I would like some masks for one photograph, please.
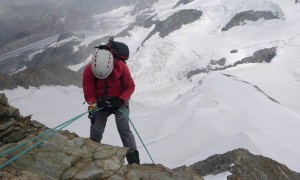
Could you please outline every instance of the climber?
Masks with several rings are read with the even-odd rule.
[[[135,163],[140,165],[139,155],[134,136],[130,129],[129,123],[127,117],[118,110],[120,108],[121,110],[129,115],[129,99],[135,89],[135,85],[127,65],[119,57],[112,54],[109,49],[96,47],[92,62],[85,67],[83,75],[83,87],[84,97],[87,103],[88,103],[89,117],[91,121],[90,132],[90,139],[96,142],[101,142],[108,117],[114,113],[117,128],[124,147],[128,147],[129,149],[126,155],[127,162],[131,164]],[[93,111],[98,108],[101,109],[93,114]]]

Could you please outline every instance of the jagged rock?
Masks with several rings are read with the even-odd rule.
[[[237,53],[239,51],[235,49],[234,49],[229,52],[231,53]]]
[[[229,171],[233,174],[227,177],[228,180],[250,180],[255,179],[264,180],[287,179],[291,179],[296,180],[300,179],[300,174],[296,172],[289,170],[286,166],[275,161],[269,158],[264,157],[259,155],[253,155],[248,151],[244,149],[239,149],[231,151],[224,154],[220,154],[214,155],[210,157],[203,161],[201,161],[190,166],[198,175],[205,176],[211,174],[218,174],[224,172]]]
[[[194,173],[190,168],[184,168],[172,170],[163,166],[164,165],[154,165],[150,164],[138,165],[134,164],[132,165],[124,166],[121,172],[123,172],[121,174],[117,174],[108,179],[128,179],[132,180],[147,179],[163,179],[182,180],[180,179],[189,180],[203,180],[203,178]]]
[[[107,145],[101,145],[85,138],[75,138],[71,140],[59,133],[24,155],[18,160],[13,163],[9,166],[7,168],[9,172],[15,172],[18,168],[42,178],[45,177],[51,177],[55,179],[67,179],[71,178],[80,179],[88,179],[95,178],[100,179],[108,177],[114,174],[124,163],[124,157],[127,151],[126,149]],[[6,158],[10,159],[21,151],[17,151],[16,153],[13,153]],[[2,153],[7,147],[7,146],[3,147],[0,147]],[[97,156],[98,153],[101,153],[101,156]]]
[[[235,62],[234,64],[229,64],[231,65],[224,66],[226,62],[226,58],[221,58],[220,60],[216,61],[214,61],[212,60],[209,65],[205,68],[199,68],[195,70],[190,71],[187,73],[187,77],[188,79],[195,75],[202,73],[207,73],[211,71],[217,71],[222,70],[236,66],[241,64],[254,63],[264,63],[262,62],[270,63],[272,59],[276,56],[277,47],[273,47],[271,48],[267,48],[259,50],[253,53],[253,56],[247,57]],[[223,67],[211,67],[211,65],[218,65]]]
[[[256,21],[262,18],[266,20],[279,19],[279,17],[277,14],[270,11],[256,11],[251,10],[247,11],[241,12],[237,14],[227,23],[225,27],[222,28],[222,31],[226,31],[232,28],[233,27],[238,26],[242,24],[242,25],[246,23],[246,21]]]
[[[210,65],[217,65],[224,66],[226,62],[226,58],[222,58],[216,61],[212,60],[211,59]]]
[[[0,176],[4,179],[9,178],[18,178],[25,174],[29,177],[34,177],[38,179],[179,179],[202,180],[202,178],[200,177],[189,168],[183,168],[175,170],[172,170],[161,165],[124,165],[124,160],[127,150],[126,148],[118,147],[96,143],[86,138],[74,138],[71,140],[59,133],[45,142],[24,155],[13,163],[5,168],[4,172],[0,172]],[[4,157],[7,159],[0,161],[2,163],[11,158],[21,151],[16,152]],[[13,146],[13,145],[8,145],[0,147],[0,152]],[[22,169],[22,173],[18,172]]]
[[[267,48],[260,50],[256,51],[253,55],[254,56],[243,58],[242,60],[238,61],[233,64],[235,66],[239,64],[250,63],[260,63],[265,62],[270,63],[272,59],[276,56],[276,52],[277,48],[275,47],[271,47],[273,48]]]
[[[8,100],[4,94],[2,93],[0,93],[0,118],[17,117],[21,114],[20,113],[19,110],[8,105]],[[1,124],[3,123],[1,122],[0,122]]]
[[[165,20],[158,24],[157,23],[156,29],[159,33],[160,37],[164,38],[162,37],[168,36],[168,35],[176,30],[180,29],[182,26],[183,25],[191,23],[199,19],[202,15],[202,11],[197,10],[193,9],[188,9],[186,10],[180,10],[180,11],[175,13],[171,16],[169,17]]]
[[[48,179],[52,180],[63,179],[144,179],[183,179],[200,180],[202,179],[189,168],[174,170],[169,169],[161,165],[125,165],[124,158],[127,152],[127,148],[119,147],[96,143],[87,138],[78,137],[76,134],[68,131],[60,131],[46,140],[42,139],[55,131],[47,131],[49,133],[36,139],[34,142],[31,142],[20,148],[0,158],[0,165],[6,162],[37,142],[43,140],[43,142],[26,153],[0,171],[0,179]],[[3,152],[36,136],[48,130],[44,125],[36,121],[30,121],[31,116],[24,117],[20,117],[0,118],[0,138],[1,142],[0,147],[0,152]],[[0,112],[3,107],[10,108],[10,107],[4,94],[0,94]],[[5,113],[3,117],[8,117]]]
[[[0,104],[3,106],[9,106],[7,97],[6,97],[4,93],[0,93]]]
[[[33,122],[30,121],[30,117],[24,117],[20,116],[20,114],[19,110],[13,107],[12,107],[8,104],[6,96],[2,93],[0,93],[0,139],[1,145],[18,142],[24,139],[24,138],[42,130],[45,129],[45,126],[41,124],[38,125],[37,123],[33,121]]]
[[[190,71],[187,73],[187,77],[188,79],[195,75],[203,73],[208,73],[210,70],[206,68],[198,68],[198,69]]]
[[[150,18],[144,22],[148,25],[145,27],[149,27],[149,25],[155,24],[155,27],[145,39],[142,44],[157,32],[159,33],[159,36],[163,38],[167,36],[171,33],[181,28],[183,25],[191,23],[197,20],[202,16],[203,12],[195,9],[184,9],[186,10],[181,10],[168,17],[168,18],[163,21],[157,21],[153,22],[151,19],[153,18]]]

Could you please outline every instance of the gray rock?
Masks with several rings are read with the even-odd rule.
[[[231,53],[237,53],[239,51],[235,49],[234,49],[229,52]]]
[[[41,128],[46,126],[41,123],[37,121],[34,120],[30,122],[35,128]],[[31,116],[30,117],[31,119]]]
[[[145,39],[142,44],[156,33],[159,33],[159,36],[163,38],[167,36],[171,33],[181,28],[183,25],[191,23],[199,19],[202,15],[202,11],[197,10],[193,9],[184,9],[186,10],[181,10],[168,17],[166,20],[162,21],[159,21],[151,22],[156,25],[155,26],[154,30],[150,32],[150,33]],[[148,27],[152,19],[148,19],[150,20],[146,21]]]
[[[224,66],[226,62],[226,58],[222,58],[218,60],[217,61],[211,60],[210,65],[215,65]]]
[[[203,178],[194,173],[191,169],[187,168],[171,170],[172,169],[167,168],[162,165],[154,165],[148,164],[140,165],[132,164],[134,165],[125,166],[123,170],[125,175],[126,176],[120,176],[126,179],[136,180],[143,179],[154,179],[175,180],[179,180],[183,179],[188,180],[203,180]]]
[[[275,19],[279,19],[280,18],[277,14],[270,11],[256,11],[251,10],[247,11],[241,12],[237,14],[227,23],[225,27],[222,28],[222,31],[226,31],[232,28],[233,27],[245,24],[247,20],[248,21],[256,21],[260,19],[269,20]]]
[[[227,69],[241,64],[254,63],[262,63],[264,62],[269,64],[276,55],[277,47],[273,47],[271,48],[267,48],[259,50],[253,53],[253,56],[247,57],[235,62],[235,63],[230,65],[224,66],[226,62],[226,58],[221,58],[220,60],[216,61],[211,61],[206,68],[198,68],[194,70],[188,72],[186,76],[187,76],[188,79],[195,75],[202,73],[207,73],[211,71],[218,71]],[[210,67],[213,65],[219,65],[219,67]]]
[[[244,149],[239,149],[231,151],[224,154],[220,154],[214,155],[210,157],[203,161],[201,161],[190,166],[196,173],[202,176],[213,174],[218,174],[224,172],[229,171],[233,174],[227,177],[227,179],[232,180],[246,180],[257,179],[261,180],[284,179],[294,179],[292,180],[300,179],[300,174],[296,172],[289,170],[286,166],[266,157],[251,154],[250,152]]]
[[[4,93],[0,93],[0,104],[3,106],[8,106],[8,102],[7,104],[8,100]]]
[[[15,121],[8,119],[4,119],[2,120],[1,118],[0,125],[0,132],[5,130],[12,126],[15,122]]]
[[[253,55],[254,56],[244,58],[241,60],[233,64],[234,66],[239,64],[250,63],[264,63],[262,62],[270,63],[272,59],[276,56],[276,52],[277,48],[275,47],[271,47],[273,48],[267,48],[260,50],[256,51]]]
[[[210,70],[206,68],[199,68],[195,70],[193,70],[188,72],[186,76],[187,76],[188,79],[195,75],[203,73],[208,73]]]

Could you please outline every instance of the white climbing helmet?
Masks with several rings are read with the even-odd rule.
[[[95,76],[98,78],[103,79],[107,78],[111,73],[113,69],[114,64],[113,55],[107,50],[100,49],[96,49],[91,64],[91,68],[94,75]]]

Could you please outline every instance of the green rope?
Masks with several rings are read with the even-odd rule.
[[[120,112],[125,115],[128,120],[131,124],[138,136],[144,147],[150,158],[153,163],[154,164],[155,164],[153,159],[152,158],[145,145],[142,139],[136,129],[129,117],[128,114],[126,114],[123,110],[119,109]]]
[[[74,119],[70,119],[72,120],[69,120],[51,129],[49,129],[45,131],[37,136],[17,145],[18,146],[15,146],[12,148],[5,151],[0,154],[0,157],[2,157],[12,152],[25,145],[33,141],[38,138],[47,134],[51,131],[55,130],[56,128],[60,128],[58,127],[65,125],[63,124],[67,124],[67,123],[72,121]]]
[[[49,133],[52,130],[52,132],[47,136],[35,143],[31,146],[23,151],[6,162],[4,163],[0,166],[0,170],[14,161],[23,155],[28,152],[35,147],[36,147],[42,143],[46,140],[54,135],[64,128],[72,123],[81,117],[89,112],[90,111],[87,111],[73,118],[58,126],[53,129],[52,129],[48,130],[41,134],[19,145],[8,150],[3,153],[2,153],[0,157],[3,155],[7,154],[32,141],[43,135],[45,135]],[[96,111],[100,110],[98,109],[94,111]],[[57,129],[55,129],[59,127],[61,128]]]

